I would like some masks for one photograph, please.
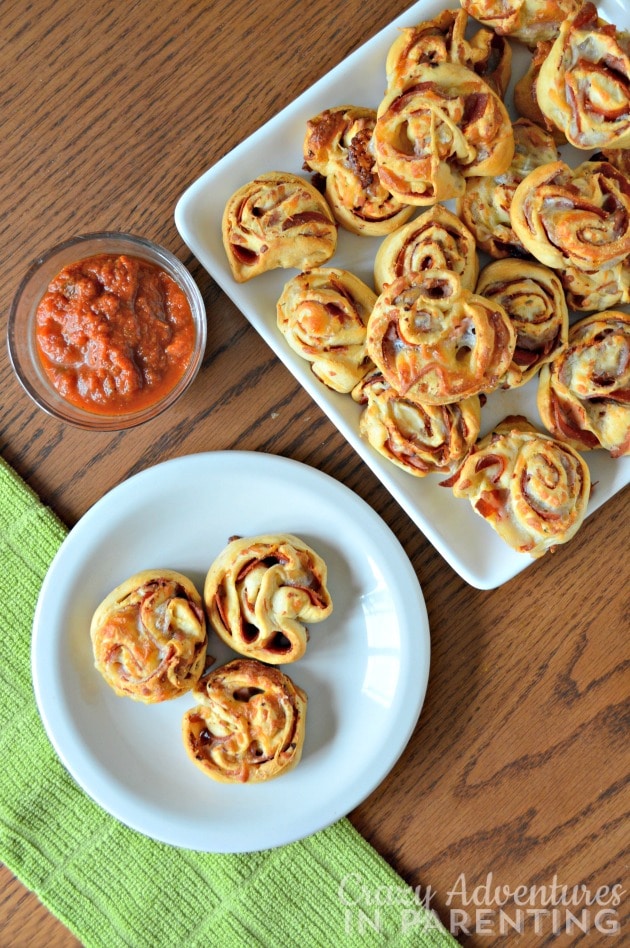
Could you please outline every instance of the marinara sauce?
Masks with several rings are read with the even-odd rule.
[[[148,261],[122,254],[102,254],[83,259],[64,267],[49,285],[36,311],[36,341],[42,365],[54,388],[73,405],[100,414],[126,414],[155,404],[177,384],[191,359],[195,342],[195,327],[190,306],[183,290],[162,268]]]

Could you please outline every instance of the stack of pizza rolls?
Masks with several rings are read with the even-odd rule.
[[[583,313],[613,320],[630,301],[630,34],[603,20],[591,0],[462,0],[429,19],[397,29],[384,59],[384,91],[379,102],[331,105],[306,119],[302,144],[302,169],[327,205],[336,226],[354,237],[375,239],[372,275],[314,262],[313,254],[277,264],[299,271],[287,279],[277,301],[276,324],[291,350],[309,363],[316,378],[332,392],[350,396],[358,404],[357,430],[381,456],[416,478],[436,474],[448,482],[476,451],[484,432],[484,406],[490,394],[495,402],[502,392],[540,383],[535,424],[548,431],[543,437],[578,450],[600,448],[616,458],[627,452],[622,408],[624,385],[608,379],[624,375],[618,368],[602,370],[608,394],[565,385],[571,349],[570,323]],[[524,74],[515,77],[512,106],[519,117],[513,122],[505,105],[516,47],[529,58]],[[605,357],[623,364],[625,335],[607,328]],[[581,150],[578,161],[566,146]],[[515,548],[528,549],[521,537]]]
[[[305,736],[308,696],[278,665],[295,662],[304,656],[309,636],[307,624],[321,622],[332,614],[333,604],[327,585],[327,567],[323,558],[298,537],[290,534],[272,534],[231,539],[212,563],[206,575],[203,599],[191,579],[172,569],[143,570],[116,587],[95,610],[90,628],[95,666],[115,694],[151,704],[192,693],[197,705],[183,713],[182,740],[188,756],[205,774],[222,783],[256,783],[269,780],[293,769],[301,758]],[[240,657],[210,671],[215,659],[208,655],[208,627]]]

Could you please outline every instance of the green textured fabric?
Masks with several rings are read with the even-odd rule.
[[[0,596],[2,603],[0,641],[0,858],[86,946],[169,948],[208,946],[359,946],[389,944],[439,948],[457,943],[415,898],[413,892],[346,819],[304,840],[278,849],[243,855],[206,854],[169,847],[130,830],[103,811],[77,786],[56,757],[38,716],[30,675],[30,634],[33,615],[42,579],[67,530],[0,457]]]

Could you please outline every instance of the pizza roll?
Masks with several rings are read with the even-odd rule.
[[[556,273],[540,264],[521,260],[503,259],[492,262],[482,270],[476,290],[481,295],[500,304],[509,316],[516,332],[516,345],[511,364],[503,381],[503,387],[512,388],[525,384],[535,375],[543,364],[550,361],[567,346],[569,319],[567,306],[562,285]]]
[[[472,17],[495,30],[499,35],[507,35],[522,42],[531,47],[542,41],[555,38],[563,21],[582,6],[583,0],[461,0],[461,5]]]
[[[236,659],[204,676],[192,693],[198,705],[185,712],[182,723],[183,744],[189,757],[204,774],[221,783],[260,783],[285,774],[298,764],[303,750],[307,704],[307,694],[278,668],[268,666],[253,659]]]
[[[314,374],[330,388],[337,392],[348,393],[371,367],[371,362],[366,352],[366,325],[376,299],[375,293],[357,277],[347,271],[333,268],[317,268],[297,275],[287,282],[277,304],[277,324],[292,349],[311,363]]]
[[[601,161],[605,161],[611,164],[618,170],[622,172],[626,177],[630,178],[630,148],[605,148],[593,156],[591,160]]]
[[[470,69],[482,78],[500,96],[504,95],[510,80],[512,52],[508,42],[493,31],[482,28],[467,39],[465,34],[469,15],[462,9],[441,11],[435,18],[411,27],[402,28],[388,52],[386,63],[387,84],[389,88],[400,88],[420,64],[446,62],[457,63]]]
[[[293,268],[304,270],[321,265],[331,258],[336,250],[337,229],[332,212],[324,198],[313,185],[299,176],[286,172],[271,172],[262,174],[237,190],[227,202],[222,219],[222,239],[233,277],[238,282],[244,282],[274,268]]]
[[[294,662],[304,655],[309,635],[306,623],[317,623],[327,618],[333,610],[332,600],[326,585],[328,570],[323,559],[300,539],[290,534],[277,534],[232,539],[210,567],[205,582],[204,597],[210,624],[224,642],[240,654],[274,664]]]
[[[568,267],[558,273],[564,287],[567,303],[570,309],[578,311],[600,312],[621,305],[630,304],[630,255],[621,262],[605,269],[586,271],[573,267]]]
[[[584,459],[573,448],[537,431],[524,417],[511,417],[506,419],[477,443],[453,478],[443,483],[452,487],[454,496],[469,500],[475,512],[486,520],[506,543],[517,551],[537,558],[567,542],[576,534],[584,519],[590,494],[590,471]]]
[[[120,696],[126,696],[145,703],[155,703],[175,698],[191,689],[203,673],[206,661],[207,633],[202,599],[192,582],[177,571],[152,569],[137,573],[115,588],[99,605],[92,618],[90,632],[96,667],[110,687]]]
[[[630,180],[607,162],[584,162],[574,169],[559,161],[543,165],[530,172],[517,188],[512,201],[510,212],[512,227],[524,247],[540,262],[554,269],[562,270],[571,266],[590,271],[620,263],[630,252]]]
[[[514,152],[514,140],[510,118],[503,103],[485,82],[464,66],[450,63],[440,63],[436,65],[420,64],[401,86],[387,92],[378,109],[373,141],[377,165],[382,184],[403,202],[415,205],[430,205],[463,194],[466,177],[502,174],[509,166]]]
[[[474,290],[479,267],[474,237],[470,231],[455,214],[439,203],[389,235],[381,242],[375,258],[374,269],[375,286],[380,293],[385,285],[406,274],[434,269],[445,269],[456,273],[460,277],[463,288]]]
[[[496,389],[511,363],[516,341],[516,334],[509,318],[501,306],[463,288],[457,275],[445,270],[433,270],[400,278],[387,285],[377,300],[368,324],[367,349],[373,361],[396,392],[412,400],[434,405],[442,405]]]
[[[449,473],[460,463],[475,442],[480,428],[480,401],[477,395],[456,403],[436,406],[418,402],[397,394],[387,382],[379,370],[375,369],[356,386],[352,394],[354,399],[365,406],[360,418],[359,431],[377,451],[396,465],[414,476],[421,477],[434,472]]]
[[[626,148],[630,146],[630,33],[617,31],[615,27],[599,19],[595,4],[587,2],[580,10],[561,25],[559,34],[541,65],[537,85],[537,99],[542,112],[550,122],[562,131],[569,143],[580,149],[605,148]]]
[[[537,125],[524,119],[518,119],[513,126],[515,150],[511,166],[503,174],[493,177],[467,178],[465,192],[458,201],[457,210],[464,223],[472,233],[479,248],[495,258],[515,256],[528,256],[527,252],[513,230],[510,217],[510,209],[514,193],[521,182],[535,167],[558,160],[558,152],[552,136]]]
[[[357,235],[380,236],[387,234],[408,220],[414,208],[400,202],[381,184],[370,145],[376,120],[376,110],[354,106],[340,106],[325,110],[308,120],[303,150],[306,169],[316,172],[325,179],[325,196],[338,223],[347,230]]]
[[[513,94],[514,105],[517,113],[522,117],[546,129],[552,136],[557,145],[566,145],[566,139],[564,135],[556,126],[549,122],[543,114],[538,103],[537,92],[537,84],[541,66],[550,51],[552,43],[551,41],[544,41],[537,44],[527,69],[515,84]]]
[[[538,393],[538,407],[543,423],[553,436],[580,450],[606,449],[614,459],[630,454],[630,314],[611,310],[588,316],[573,324],[569,333],[568,347],[541,371]]]

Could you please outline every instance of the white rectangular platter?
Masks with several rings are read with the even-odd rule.
[[[307,120],[329,106],[352,104],[376,108],[385,92],[385,58],[399,29],[432,18],[444,8],[443,0],[420,0],[367,42],[195,181],[182,195],[175,210],[175,223],[186,245],[330,419],[446,561],[469,585],[488,590],[509,581],[533,562],[529,556],[510,549],[474,511],[468,502],[455,499],[438,474],[416,479],[377,453],[359,434],[360,407],[349,396],[337,394],[323,385],[312,373],[309,365],[292,351],[276,326],[276,303],[286,282],[297,271],[275,270],[240,285],[233,280],[222,244],[221,219],[227,199],[242,185],[266,171],[287,171],[304,175],[302,147]],[[630,458],[612,460],[606,452],[598,451],[586,454],[594,485],[588,513],[592,513],[630,482]],[[524,414],[543,431],[535,402],[536,379],[523,388],[491,394],[482,412],[482,435],[508,414]],[[349,269],[369,285],[373,285],[373,260],[381,238],[356,237],[340,229],[337,252],[328,265]],[[619,27],[630,28],[630,10],[625,6],[626,0],[604,0],[599,5],[600,15]],[[513,75],[505,101],[512,114],[512,87],[529,62],[529,52],[513,42]],[[561,156],[572,165],[587,159],[590,155],[563,148]]]

